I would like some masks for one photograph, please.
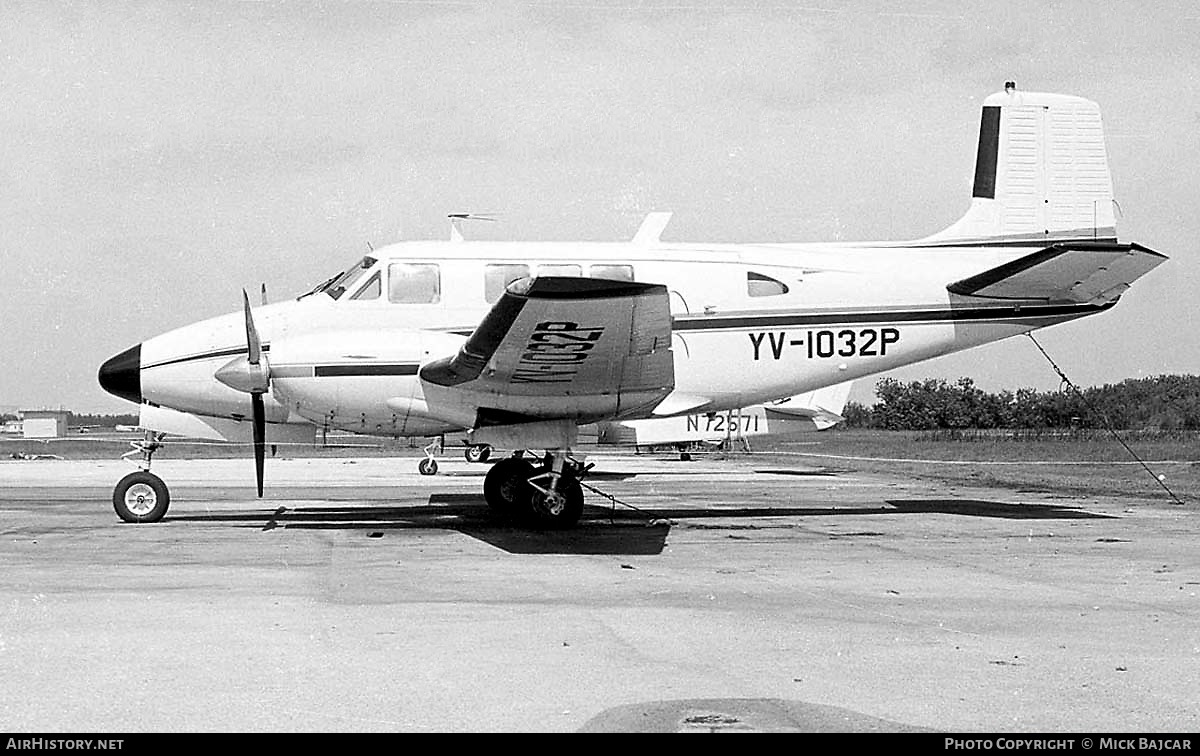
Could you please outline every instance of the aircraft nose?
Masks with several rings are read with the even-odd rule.
[[[140,343],[108,359],[100,368],[98,378],[101,387],[109,393],[138,404],[142,401],[140,370],[141,345]]]

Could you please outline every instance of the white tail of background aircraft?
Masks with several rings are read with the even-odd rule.
[[[677,445],[695,443],[711,444],[745,442],[751,437],[780,437],[796,434],[828,430],[843,420],[842,414],[853,383],[846,382],[765,404],[714,413],[626,421],[600,428],[600,443],[627,444],[639,446]]]

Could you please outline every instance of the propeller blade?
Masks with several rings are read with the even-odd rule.
[[[247,292],[243,289],[245,321],[248,349],[248,362],[252,365],[258,365],[261,358],[261,343],[256,329],[253,320]]]
[[[263,495],[264,465],[265,453],[265,410],[263,398],[261,393],[251,393],[253,416],[252,415],[254,453],[256,472],[257,492],[260,499]]]

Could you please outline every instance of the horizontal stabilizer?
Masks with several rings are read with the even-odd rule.
[[[800,417],[827,423],[826,428],[845,420],[841,414],[846,404],[854,381],[845,382],[781,400],[766,406],[768,417],[772,415]]]
[[[954,294],[995,299],[1104,304],[1120,296],[1132,282],[1166,260],[1165,256],[1137,244],[1072,242],[1052,245],[1018,259],[948,285],[947,289]]]
[[[668,416],[697,411],[711,403],[711,399],[707,397],[686,394],[673,390],[653,411],[654,416]]]

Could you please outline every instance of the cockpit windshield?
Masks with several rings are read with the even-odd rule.
[[[304,296],[324,292],[335,300],[339,299],[349,289],[376,264],[377,260],[370,256],[365,256],[362,260],[338,275],[325,281],[309,292]]]

